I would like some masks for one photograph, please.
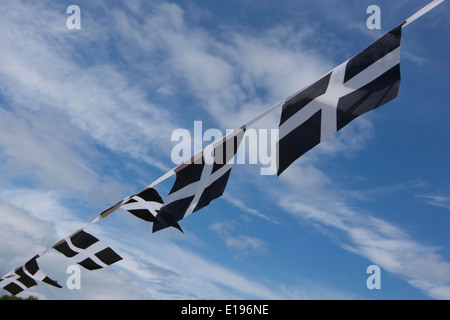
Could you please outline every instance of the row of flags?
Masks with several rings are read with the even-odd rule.
[[[94,236],[83,230],[78,231],[56,243],[52,248],[61,253],[72,261],[80,265],[88,270],[95,270],[103,268],[123,259],[121,256]],[[53,286],[59,288],[63,287],[47,276],[40,268],[37,262],[38,259],[47,253],[48,249],[34,257],[22,266],[11,271],[5,275],[0,280],[0,287],[15,295],[27,289],[37,285],[36,280]]]
[[[277,172],[278,176],[301,156],[318,144],[331,136],[358,117],[394,99],[398,93],[400,81],[400,46],[402,27],[411,21],[406,20],[357,55],[343,63],[310,85],[291,96],[275,106],[283,105],[279,127],[278,155]],[[169,172],[139,193],[126,198],[104,211],[91,223],[97,222],[120,208],[145,221],[153,223],[153,233],[171,226],[182,231],[178,222],[193,213],[207,206],[214,200],[223,195],[232,169],[233,159],[248,126],[275,108],[272,108],[222,139],[209,146],[193,157]],[[122,260],[119,254],[92,235],[81,229],[57,243],[52,248],[89,270],[100,269]],[[47,250],[33,258],[22,266],[11,271],[0,279],[0,287],[14,295],[36,285],[38,281],[60,288],[59,284],[45,275],[36,262]],[[173,187],[164,201],[154,186],[173,174],[177,175]],[[424,14],[443,0],[436,0],[418,13]],[[417,18],[417,14],[411,17]]]

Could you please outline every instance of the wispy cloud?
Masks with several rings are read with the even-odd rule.
[[[225,194],[224,193],[223,198],[235,206],[248,213],[256,217],[269,221],[276,223],[279,223],[273,218],[269,217],[263,213],[256,209],[251,207],[243,202],[243,201],[239,199],[237,195],[233,195]]]
[[[87,46],[83,41],[90,43],[98,40],[103,46],[108,44],[101,36],[111,37],[107,29],[92,20],[86,22],[91,28],[103,30],[104,34],[88,33],[95,39],[86,39],[80,30],[80,39],[64,30],[64,24],[60,26],[55,24],[42,25],[42,21],[60,21],[61,15],[54,7],[43,7],[39,5],[28,6],[18,2],[13,5],[6,5],[1,14],[4,23],[2,27],[0,77],[4,84],[1,89],[4,96],[12,104],[20,105],[34,111],[43,110],[61,113],[67,116],[72,124],[88,134],[96,142],[118,153],[123,153],[146,162],[162,169],[168,169],[158,157],[154,157],[149,151],[156,147],[168,150],[167,143],[160,142],[170,139],[170,132],[175,126],[166,110],[146,100],[145,89],[138,85],[116,66],[107,60],[102,63],[90,63],[90,57],[96,56],[96,48]],[[20,11],[21,15],[14,13]]]
[[[179,5],[163,3],[153,5],[151,15],[143,21],[136,16],[129,15],[119,9],[113,11],[116,24],[116,32],[124,37],[148,57],[143,68],[156,76],[159,82],[157,91],[171,93],[175,82],[178,86],[187,86],[188,90],[182,91],[195,97],[202,109],[208,112],[221,127],[231,128],[238,127],[247,121],[269,103],[273,103],[293,93],[319,76],[330,66],[329,62],[321,57],[320,53],[305,49],[301,45],[306,29],[293,30],[291,26],[278,26],[261,34],[229,32],[222,34],[220,40],[204,29],[190,24],[185,18],[185,12]],[[151,64],[157,56],[157,63]],[[249,113],[249,107],[255,109]],[[292,34],[296,35],[294,40]]]
[[[16,267],[22,264],[41,251],[46,249],[47,244],[53,240],[52,235],[55,233],[54,226],[50,223],[43,221],[38,218],[31,216],[24,210],[19,208],[0,198],[0,214],[2,221],[0,225],[1,231],[1,240],[2,242],[0,260],[0,270],[4,272],[2,275],[13,268],[11,265],[17,264]]]
[[[417,197],[424,199],[425,202],[433,206],[435,206],[440,207],[445,209],[450,210],[450,198],[449,196],[435,195],[421,195]]]
[[[385,270],[402,278],[432,297],[438,299],[448,299],[450,291],[450,263],[446,261],[443,255],[439,254],[439,248],[433,247],[415,240],[403,229],[388,221],[375,217],[365,210],[354,206],[351,207],[344,203],[345,199],[340,199],[337,193],[328,188],[318,187],[315,192],[311,192],[300,200],[296,195],[284,194],[279,201],[279,205],[288,212],[299,218],[302,223],[306,223],[315,227],[343,248],[363,257]]]
[[[227,247],[235,248],[241,252],[245,252],[249,251],[253,253],[261,254],[265,254],[267,251],[267,243],[258,238],[252,237],[246,235],[242,235],[237,237],[228,237],[226,240]]]
[[[32,181],[44,188],[54,188],[59,189],[67,195],[75,193],[85,198],[90,198],[90,193],[95,192],[101,205],[105,201],[111,201],[111,197],[121,197],[120,185],[108,178],[101,177],[97,161],[107,162],[94,148],[89,141],[88,137],[78,130],[68,121],[67,117],[43,110],[38,113],[17,106],[14,110],[0,109],[0,144],[4,162],[1,171],[4,177],[2,184],[5,188],[9,181],[24,179],[30,182]]]

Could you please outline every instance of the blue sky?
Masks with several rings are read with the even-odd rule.
[[[7,1],[2,2],[0,35],[0,272],[4,274],[83,226],[112,204],[143,189],[171,168],[172,132],[179,127],[193,131],[194,120],[203,120],[203,128],[233,129],[353,56],[428,3],[424,1],[264,1],[76,1],[81,10],[81,30],[68,30],[66,8],[76,3],[60,1]],[[357,120],[303,156],[280,177],[260,175],[259,165],[235,165],[224,196],[181,222],[184,234],[172,228],[152,234],[151,225],[121,210],[85,229],[112,247],[125,259],[106,269],[90,272],[82,270],[81,290],[58,289],[41,284],[21,295],[33,294],[42,299],[450,299],[450,200],[448,104],[449,38],[447,28],[450,18],[445,2],[403,30],[401,53],[402,80],[398,98]],[[65,286],[68,260],[52,250],[38,262],[45,273]],[[366,28],[367,6],[374,4],[381,8],[381,31]],[[381,290],[368,290],[366,268],[375,264],[381,268]],[[280,113],[278,109],[256,124],[256,128],[277,127]],[[168,194],[174,177],[156,186],[163,198]]]

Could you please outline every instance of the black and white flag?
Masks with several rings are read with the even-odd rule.
[[[46,275],[43,272],[39,267],[37,263],[37,259],[40,255],[36,255],[23,266],[15,269],[4,276],[0,279],[0,287],[15,295],[29,288],[37,285],[36,280],[40,281],[59,288],[62,288],[57,282],[51,279]]]
[[[62,240],[52,247],[67,257],[72,259],[77,263],[89,270],[96,270],[110,265],[123,259],[118,254],[95,237],[88,233],[82,230],[81,230]]]
[[[156,216],[161,208],[163,204],[163,200],[158,193],[154,188],[147,188],[141,192],[125,200],[121,208],[129,212],[139,218],[149,222],[154,222]],[[172,226],[183,232],[181,228],[177,222]]]
[[[401,26],[398,26],[357,55],[340,65],[316,82],[287,100],[283,106],[279,129],[278,154],[279,158],[277,174],[279,175],[297,159],[322,141],[331,136],[359,116],[380,106],[395,98],[398,92],[400,81],[400,52]]]
[[[198,157],[194,157],[176,169],[176,179],[172,188],[164,203],[156,217],[153,227],[153,232],[172,226],[178,221],[210,204],[211,201],[220,197],[223,193],[226,187],[234,161],[234,157],[245,132],[245,128],[241,128],[234,131],[231,135],[227,136],[219,143],[214,145],[210,148],[206,147]]]

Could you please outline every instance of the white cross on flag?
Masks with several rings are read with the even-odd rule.
[[[221,196],[225,189],[234,161],[234,157],[245,132],[245,128],[240,128],[224,138],[220,143],[211,145],[204,150],[196,157],[191,158],[188,162],[183,164],[176,169],[176,179],[173,186],[162,207],[156,217],[153,227],[153,232],[172,226],[178,221],[208,205],[213,200]]]
[[[279,129],[278,153],[279,157],[277,174],[279,175],[293,163],[298,158],[319,143],[332,135],[359,116],[380,106],[395,98],[398,92],[400,81],[400,52],[401,26],[398,26],[357,55],[334,69],[326,75],[302,91],[287,99],[283,106]]]

